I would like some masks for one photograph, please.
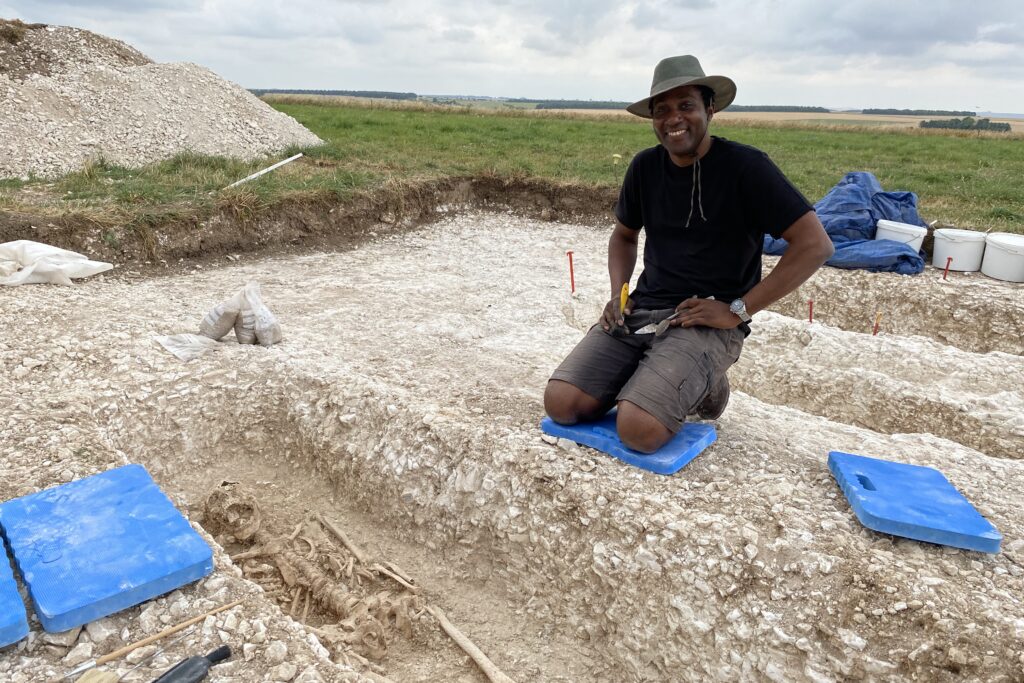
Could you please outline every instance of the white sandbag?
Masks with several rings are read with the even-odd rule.
[[[261,344],[268,347],[282,340],[281,328],[276,318],[263,302],[258,281],[251,281],[234,296],[211,309],[200,322],[199,330],[202,335],[214,340],[219,340],[233,328],[239,344]]]
[[[262,346],[269,347],[282,340],[282,330],[276,318],[262,300],[259,284],[254,281],[248,283],[244,290],[245,298],[254,317],[253,325],[256,339]]]
[[[113,264],[90,260],[84,255],[42,243],[26,240],[18,240],[0,244],[0,285],[14,286],[23,284],[46,283],[72,285],[72,279],[87,277],[113,269]]]
[[[217,346],[217,341],[204,335],[186,334],[153,337],[155,341],[171,354],[183,361],[189,361],[199,357]]]
[[[219,304],[209,311],[200,322],[199,333],[213,340],[219,340],[232,330],[245,302],[241,290],[238,294]]]
[[[237,340],[239,344],[256,344],[255,321],[255,315],[247,299],[244,295],[244,288],[240,294],[243,298],[243,304],[241,310],[234,323],[234,329]]]

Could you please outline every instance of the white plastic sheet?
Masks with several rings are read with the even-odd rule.
[[[160,336],[153,337],[155,341],[171,354],[183,361],[189,361],[199,357],[218,346],[218,342],[205,336],[193,334],[176,334],[178,335]]]
[[[73,284],[71,279],[87,277],[113,269],[113,264],[90,260],[84,255],[45,244],[28,240],[18,240],[0,244],[0,285],[15,285],[39,283],[49,283],[67,285]]]

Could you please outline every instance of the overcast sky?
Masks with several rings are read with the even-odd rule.
[[[246,87],[401,91],[418,93],[633,101],[646,96],[654,66],[661,57],[687,53],[697,55],[707,73],[730,75],[738,84],[737,104],[783,104],[857,108],[868,107],[951,109],[1024,113],[1024,3],[1017,0],[615,0],[227,0],[0,0],[0,17],[80,27],[126,41],[158,62],[190,60]]]

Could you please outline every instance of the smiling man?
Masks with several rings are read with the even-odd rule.
[[[762,151],[708,133],[715,112],[725,109],[735,98],[736,84],[725,76],[706,76],[695,56],[682,56],[663,59],[655,69],[650,95],[626,108],[632,113],[651,120],[659,145],[638,153],[628,167],[616,207],[617,223],[609,240],[608,263],[612,296],[600,320],[554,372],[545,390],[545,412],[562,425],[597,419],[617,404],[617,429],[623,444],[637,451],[652,453],[671,439],[689,415],[716,420],[725,409],[729,396],[728,369],[738,358],[753,315],[798,287],[833,254],[833,247],[810,204]],[[790,246],[770,274],[761,280],[763,235],[786,238]],[[645,229],[644,270],[623,309],[618,293],[634,272],[640,231]]]

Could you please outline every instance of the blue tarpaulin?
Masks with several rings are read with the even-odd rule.
[[[835,248],[835,255],[825,263],[835,267],[851,269],[865,269],[875,272],[895,272],[903,274],[917,274],[924,270],[923,252],[918,253],[906,244],[890,240],[874,240],[877,221],[883,219],[925,227],[917,211],[917,196],[912,192],[885,192],[875,176],[867,172],[850,172],[815,205],[815,210]],[[785,241],[766,235],[764,239],[764,253],[771,255],[781,255],[788,245]]]

